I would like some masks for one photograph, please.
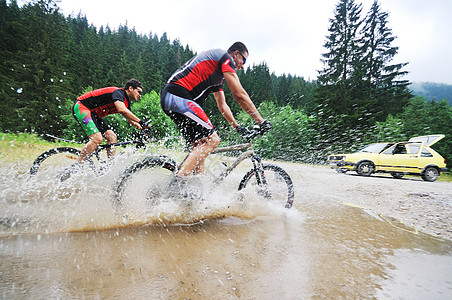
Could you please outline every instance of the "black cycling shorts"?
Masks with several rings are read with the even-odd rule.
[[[202,108],[197,103],[192,100],[177,96],[164,89],[161,96],[161,106],[165,113],[176,123],[188,146],[192,146],[198,140],[208,137],[214,133],[215,131],[208,117]]]

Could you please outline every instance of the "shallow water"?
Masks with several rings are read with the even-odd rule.
[[[430,236],[391,219],[373,215],[365,210],[332,201],[333,196],[319,190],[313,191],[303,185],[304,179],[293,164],[282,164],[292,177],[296,187],[294,207],[289,210],[256,201],[237,204],[236,187],[247,169],[239,169],[219,187],[208,192],[202,205],[186,207],[169,203],[160,207],[158,211],[151,210],[140,200],[129,214],[117,214],[111,203],[113,181],[121,171],[119,167],[98,178],[80,176],[65,184],[55,184],[50,181],[37,182],[29,181],[27,175],[3,168],[0,189],[0,262],[0,296],[5,299],[55,298],[184,299],[302,299],[310,298],[447,299],[452,298],[452,242]]]

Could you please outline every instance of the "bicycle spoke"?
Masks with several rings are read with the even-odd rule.
[[[79,156],[79,152],[77,149],[65,147],[61,147],[48,150],[39,156],[35,161],[33,165],[30,170],[30,174],[39,180],[50,179],[57,177],[62,171],[74,164]]]
[[[288,208],[292,207],[294,195],[293,190],[293,185],[289,175],[280,167],[268,164],[264,164],[262,178],[257,173],[255,170],[249,171],[242,180],[238,190],[243,192],[245,197],[250,199],[255,198],[263,200],[280,204],[284,207]]]
[[[122,176],[117,182],[117,186],[115,198],[115,205],[118,209],[130,211],[136,210],[137,211],[156,206],[160,204],[163,200],[167,199],[167,188],[169,183],[174,176],[172,170],[165,163],[165,161],[158,158],[146,158],[146,159],[133,165],[126,170]]]
[[[76,173],[80,174],[95,170],[95,166],[93,160],[96,158],[91,158],[80,165],[77,164],[77,160],[79,156],[80,152],[78,149],[67,147],[57,147],[49,150],[41,154],[34,162],[30,170],[30,174],[33,178],[41,181],[44,180],[51,180],[64,181],[66,180]]]

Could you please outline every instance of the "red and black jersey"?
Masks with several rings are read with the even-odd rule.
[[[107,87],[101,89],[95,90],[87,93],[77,98],[82,104],[102,118],[108,115],[113,114],[118,112],[115,105],[115,102],[118,101],[124,102],[125,106],[130,109],[129,101],[125,92],[123,88],[111,87]]]
[[[235,63],[230,55],[226,51],[219,49],[204,51],[191,59],[172,75],[168,81],[168,91],[176,95],[196,101],[204,100],[210,92],[216,92],[222,90],[224,78],[223,72],[236,72],[236,68]]]

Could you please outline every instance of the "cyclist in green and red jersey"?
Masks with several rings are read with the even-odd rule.
[[[108,87],[92,91],[78,97],[73,107],[73,115],[89,138],[88,142],[82,149],[77,162],[81,163],[87,159],[96,149],[102,142],[104,137],[109,145],[117,141],[117,136],[106,122],[102,118],[110,114],[119,113],[133,126],[141,130],[144,122],[132,113],[130,109],[130,101],[136,101],[142,96],[142,85],[137,79],[132,79],[126,82],[124,88]],[[115,149],[111,148],[108,151],[108,156],[113,157],[115,153]]]

